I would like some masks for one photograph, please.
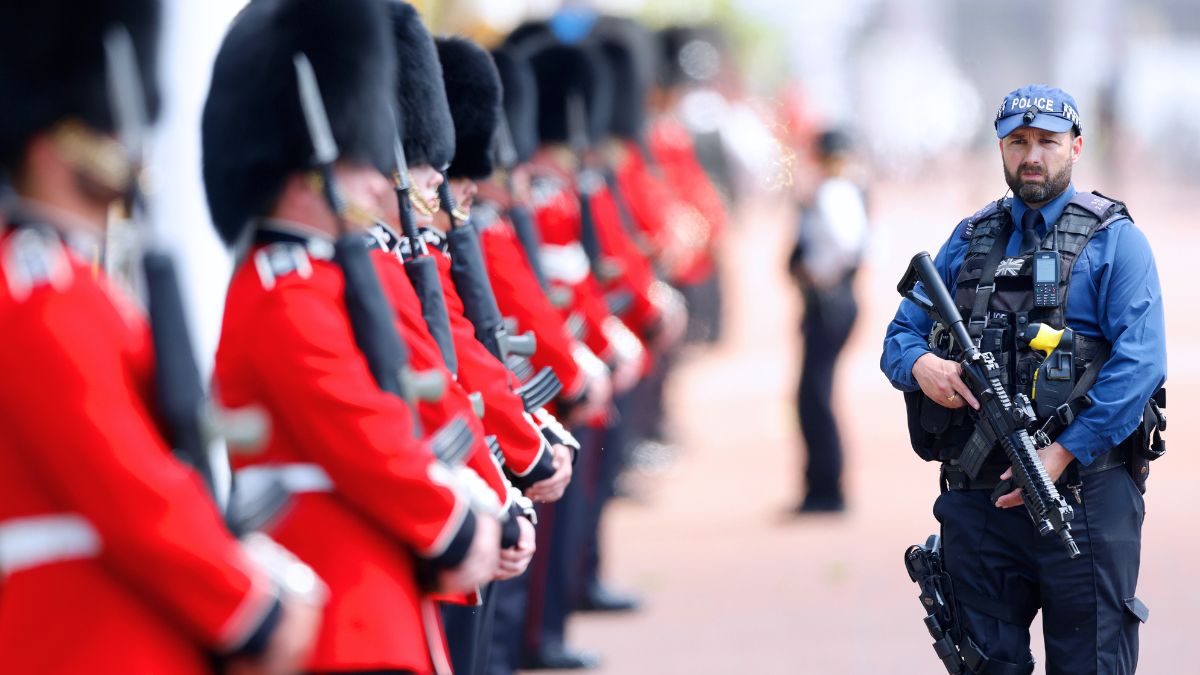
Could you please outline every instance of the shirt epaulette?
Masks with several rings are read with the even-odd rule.
[[[472,206],[471,215],[471,223],[481,232],[488,230],[500,221],[500,214],[496,204],[489,202],[477,202]]]
[[[1007,200],[994,200],[988,204],[967,219],[961,237],[969,241],[973,236],[976,224],[986,219],[994,214],[1006,205]]]
[[[279,280],[293,273],[298,274],[303,280],[311,277],[313,270],[311,260],[312,254],[307,246],[297,242],[275,242],[261,248],[254,253],[254,265],[263,286],[267,291],[273,289]]]
[[[48,286],[61,291],[68,287],[74,278],[69,257],[63,242],[54,234],[35,227],[21,227],[16,230],[3,245],[3,258],[0,265],[3,269],[11,296],[18,301],[25,300],[36,288]]]
[[[542,207],[566,190],[567,185],[565,181],[558,177],[548,173],[534,174],[530,182],[531,203],[534,208]]]

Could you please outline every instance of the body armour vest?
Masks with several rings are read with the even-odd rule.
[[[963,236],[970,240],[958,275],[950,291],[970,333],[982,352],[989,352],[1001,368],[1002,381],[1010,397],[1021,392],[1032,399],[1040,421],[1074,414],[1064,409],[1065,404],[1077,405],[1091,383],[1079,384],[1086,376],[1094,380],[1095,372],[1108,356],[1109,346],[1105,341],[1074,334],[1069,344],[1059,343],[1053,368],[1042,367],[1047,357],[1021,339],[1033,323],[1059,330],[1066,328],[1064,316],[1072,270],[1080,254],[1094,235],[1128,214],[1124,204],[1095,193],[1079,192],[1068,203],[1058,221],[1049,229],[1036,251],[1016,256],[1007,256],[1005,250],[1014,227],[1010,211],[1011,198],[992,202],[967,220]],[[950,410],[926,398],[920,390],[906,394],[911,438],[915,452],[928,461],[956,461],[974,431],[974,422],[964,408]],[[1033,272],[1035,253],[1053,251],[1058,253],[1057,303],[1052,306],[1036,306],[1034,293]],[[956,360],[961,356],[957,349],[950,352],[948,332],[936,323],[929,337],[930,348],[939,356]],[[985,465],[1001,468],[1008,464],[1002,452],[993,447]],[[1053,438],[1071,420],[1061,419],[1049,429]]]

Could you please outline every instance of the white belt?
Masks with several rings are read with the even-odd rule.
[[[291,464],[268,464],[246,467],[235,472],[237,490],[244,490],[250,494],[258,494],[268,489],[272,483],[277,483],[290,493],[319,493],[332,492],[334,488],[333,481],[320,465],[308,463],[295,463]]]
[[[101,540],[99,534],[89,521],[77,514],[64,513],[8,519],[0,523],[0,577],[10,575],[16,572],[52,563],[69,560],[95,558],[101,550]]]

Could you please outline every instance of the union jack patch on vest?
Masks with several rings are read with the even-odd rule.
[[[1017,276],[1024,265],[1024,259],[1019,257],[1013,258],[1004,258],[999,264],[996,271],[996,276]]]

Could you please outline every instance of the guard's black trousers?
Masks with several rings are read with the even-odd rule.
[[[1138,627],[1146,617],[1146,607],[1134,597],[1140,561],[1141,528],[1144,517],[1144,501],[1124,467],[1118,467],[1082,478],[1082,503],[1077,502],[1069,489],[1062,493],[1075,512],[1071,527],[1082,556],[1070,561],[1057,535],[1039,536],[1024,508],[998,509],[992,504],[988,490],[954,490],[943,493],[934,504],[934,514],[941,523],[944,563],[958,595],[966,631],[988,657],[1018,665],[1031,662],[1029,626],[1038,609],[1042,610],[1047,675],[1125,675],[1134,673],[1138,652]]]
[[[858,310],[852,291],[852,276],[831,291],[806,292],[804,314],[801,329],[804,342],[804,354],[797,398],[798,418],[807,453],[804,476],[805,502],[817,506],[833,506],[842,503],[841,477],[843,464],[842,445],[832,403],[832,393],[835,365],[852,329]]]

